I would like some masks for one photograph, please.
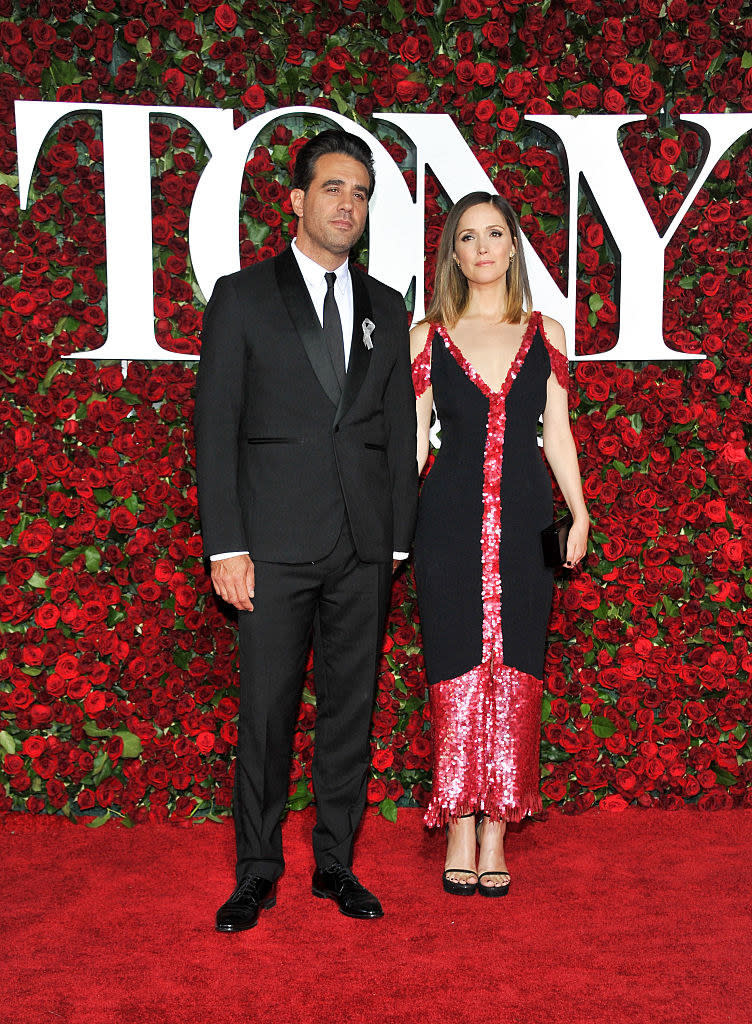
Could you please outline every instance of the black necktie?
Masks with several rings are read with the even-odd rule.
[[[325,276],[327,288],[323,309],[323,334],[336,374],[340,389],[343,388],[345,377],[344,348],[343,335],[341,321],[334,293],[334,285],[337,275],[333,272],[327,272]]]

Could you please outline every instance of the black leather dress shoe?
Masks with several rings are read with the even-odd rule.
[[[269,909],[276,904],[276,883],[252,874],[242,879],[230,897],[219,909],[216,916],[216,930],[222,932],[238,932],[252,928],[257,924],[260,909]]]
[[[335,863],[322,870],[317,868],[313,874],[312,891],[314,896],[335,900],[341,913],[350,917],[362,919],[373,919],[383,917],[383,910],[377,898],[364,887],[350,870],[343,865]]]

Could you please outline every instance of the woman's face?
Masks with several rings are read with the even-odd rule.
[[[471,207],[465,211],[460,219],[454,238],[454,257],[467,280],[472,283],[491,283],[505,276],[510,262],[510,255],[516,252],[512,236],[505,218],[492,203],[483,203]]]

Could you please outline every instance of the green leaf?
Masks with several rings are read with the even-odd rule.
[[[71,61],[64,61],[57,59],[53,59],[50,68],[55,85],[68,85],[80,82],[83,76],[78,71],[76,64]]]
[[[137,495],[133,493],[122,503],[132,514],[136,515],[139,510],[139,503]]]
[[[624,410],[624,406],[617,403],[610,406],[606,414],[605,418],[607,421],[615,418],[618,413]]]
[[[724,786],[733,786],[739,783],[740,779],[724,769],[720,768],[715,768],[714,771],[718,784]]]
[[[379,803],[379,812],[385,819],[395,824],[397,820],[397,807],[395,802],[388,798],[386,798]]]
[[[600,738],[607,738],[613,735],[616,731],[616,725],[610,720],[602,716],[595,716],[592,720],[592,730],[595,735]]]
[[[113,735],[113,731],[110,729],[100,729],[91,722],[86,722],[83,727],[83,731],[90,737],[100,737],[104,736],[109,737]],[[94,770],[98,769],[95,759]]]
[[[555,746],[548,741],[542,738],[541,741],[541,761],[544,763],[549,762],[562,763],[571,759],[571,754],[559,746]]]
[[[181,649],[177,649],[173,653],[172,661],[180,669],[187,670],[190,660],[189,654]]]
[[[330,95],[337,105],[338,111],[341,115],[345,115],[352,111],[349,103],[347,103],[336,89],[331,89]]]
[[[683,289],[690,290],[694,288],[696,284],[696,278],[689,276],[685,276],[680,279],[679,284]]]
[[[109,502],[112,498],[112,492],[107,488],[94,488],[92,493],[98,505],[102,506]]]
[[[602,308],[604,304],[603,300],[599,294],[595,293],[590,295],[588,302],[590,308],[593,312],[597,312]]]
[[[742,69],[747,69],[752,68],[752,52],[745,51],[742,56],[741,65]]]
[[[15,754],[16,750],[15,741],[12,735],[5,730],[1,730],[0,733],[0,747],[9,754]]]
[[[398,22],[402,22],[405,16],[405,10],[399,0],[388,0],[388,9],[393,18]]]
[[[627,467],[624,463],[619,460],[613,460],[612,465],[616,468],[619,473],[621,477],[625,477],[628,473]]]
[[[47,581],[47,577],[43,576],[37,571],[35,571],[28,581],[29,585],[38,589],[46,589]]]
[[[62,554],[58,560],[60,565],[64,567],[70,566],[77,556],[84,550],[81,546],[74,549],[70,549]]]
[[[11,188],[15,190],[18,185],[18,176],[4,173],[0,171],[0,183],[4,184]]]
[[[139,737],[127,730],[117,730],[114,734],[122,738],[123,744],[123,751],[122,756],[125,758],[133,758],[138,757],[142,750],[142,744]]]
[[[112,774],[112,764],[107,751],[101,751],[94,760],[94,769],[93,774],[94,784],[97,785]]]
[[[93,574],[99,571],[101,564],[101,554],[98,549],[92,546],[84,548],[85,559],[85,563],[87,571]]]
[[[643,426],[643,421],[641,416],[639,412],[635,412],[629,416],[630,421],[633,428],[638,434],[642,432]]]
[[[313,799],[312,793],[306,791],[305,793],[299,796],[297,795],[288,801],[288,806],[290,810],[297,811],[302,810],[309,806]]]
[[[262,244],[268,236],[270,228],[265,223],[249,218],[244,220],[247,230],[249,239],[256,245]]]
[[[542,711],[541,718],[542,722],[546,722],[551,721],[551,698],[545,697],[542,703]]]
[[[58,360],[50,365],[38,389],[42,394],[46,394],[53,379],[64,365],[64,361]]]
[[[90,822],[87,823],[89,828],[98,828],[107,822],[112,817],[111,813],[108,808],[104,814],[97,817]]]

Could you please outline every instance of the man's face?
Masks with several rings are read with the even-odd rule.
[[[293,189],[290,196],[293,209],[298,219],[298,227],[296,241],[301,251],[327,269],[336,269],[361,235],[365,226],[368,210],[369,177],[365,166],[357,160],[344,154],[335,153],[321,155],[316,162],[313,179],[307,191]]]

